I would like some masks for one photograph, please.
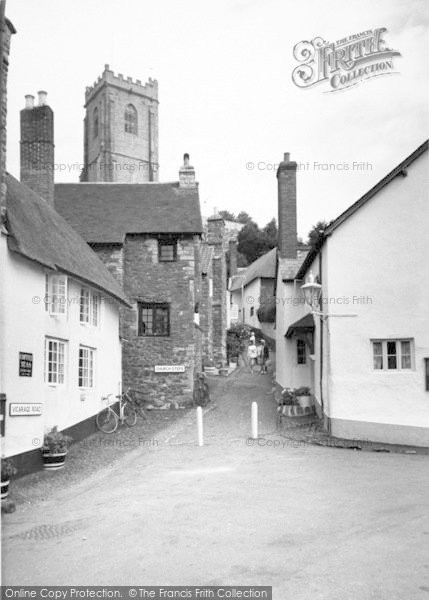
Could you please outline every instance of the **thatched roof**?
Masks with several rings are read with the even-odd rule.
[[[45,201],[29,188],[8,174],[6,179],[7,189],[7,218],[8,246],[10,250],[17,253],[50,269],[61,271],[99,289],[119,301],[128,305],[124,292],[105,266],[87,244],[61,216]]]
[[[198,234],[203,231],[199,201],[198,187],[181,189],[178,183],[167,183],[120,184],[114,183],[68,183],[55,185],[55,208],[88,243],[123,243],[127,234],[149,233]]]

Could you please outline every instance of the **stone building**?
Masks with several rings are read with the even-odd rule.
[[[104,71],[92,87],[87,87],[85,95],[84,144],[84,168],[81,175],[81,182],[107,182],[140,183],[158,180],[158,85],[156,80],[150,79],[144,86],[140,80],[133,81],[131,77],[124,78],[122,74],[115,75],[110,69],[106,64]]]
[[[201,243],[202,227],[198,189],[193,168],[189,164],[189,157],[185,154],[185,163],[180,170],[179,181],[174,183],[118,184],[99,183],[57,184],[55,188],[55,208],[82,236],[98,255],[123,288],[133,308],[121,310],[121,334],[123,346],[123,386],[147,390],[168,400],[190,399],[195,372],[202,370],[202,335],[199,323],[199,310],[201,290]]]

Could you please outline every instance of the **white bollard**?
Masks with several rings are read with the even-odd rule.
[[[197,413],[197,422],[198,442],[198,446],[202,446],[204,445],[203,438],[203,418],[202,409],[200,406],[196,408]]]
[[[256,402],[252,402],[251,411],[251,425],[252,433],[251,435],[252,439],[258,439],[258,406]]]

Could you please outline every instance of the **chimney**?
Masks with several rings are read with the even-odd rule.
[[[297,259],[297,224],[296,191],[296,177],[297,163],[294,161],[290,161],[290,153],[284,153],[284,159],[280,164],[277,171],[278,187],[278,248],[280,258]]]
[[[195,175],[195,171],[194,167],[189,165],[189,154],[185,153],[184,156],[184,163],[182,167],[180,167],[179,174],[179,188],[196,188]]]
[[[10,43],[11,37],[16,31],[13,25],[5,16],[5,0],[0,1],[0,227],[3,220],[6,208],[6,150],[7,128],[7,81],[9,61]]]
[[[20,112],[21,138],[20,158],[21,164],[21,181],[43,198],[52,206],[54,205],[54,117],[52,109],[47,104],[47,93],[43,91],[38,91],[38,105],[34,107],[34,97],[30,95],[25,96],[26,103],[25,108]]]
[[[232,277],[237,274],[237,240],[233,239],[229,240],[229,264],[230,270],[229,268],[230,274],[229,272],[230,277]]]

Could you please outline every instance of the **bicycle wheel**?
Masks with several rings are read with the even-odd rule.
[[[96,424],[99,429],[103,432],[108,434],[115,432],[118,426],[118,418],[115,412],[110,408],[106,408],[99,412],[96,416]]]
[[[144,419],[146,419],[148,418],[144,410],[144,406],[143,403],[137,400],[134,401],[134,406],[135,410],[139,416],[140,416]]]
[[[136,423],[137,419],[137,415],[134,406],[127,402],[124,406],[123,411],[124,420],[126,424],[130,427],[134,426]]]

